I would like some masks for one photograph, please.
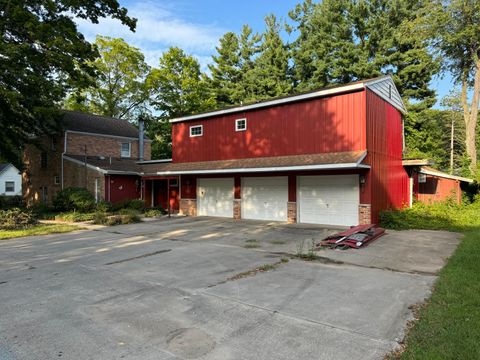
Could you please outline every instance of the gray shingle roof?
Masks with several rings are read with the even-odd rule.
[[[63,118],[65,130],[77,131],[80,132],[100,134],[117,136],[134,138],[138,138],[138,129],[132,124],[125,120],[108,117],[75,111],[64,111],[64,118]]]

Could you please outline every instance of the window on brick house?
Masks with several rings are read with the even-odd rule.
[[[52,151],[56,151],[57,147],[57,141],[56,137],[52,137],[51,140],[51,149]]]
[[[48,164],[48,156],[46,152],[42,152],[41,155],[41,168],[47,168]]]
[[[60,176],[54,176],[54,183],[55,185],[59,185],[60,183]]]
[[[123,158],[127,158],[131,156],[131,144],[129,143],[122,143],[121,146],[121,157]]]
[[[44,186],[42,187],[40,187],[40,198],[42,203],[45,204],[48,202],[48,188]]]

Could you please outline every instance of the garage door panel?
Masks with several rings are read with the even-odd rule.
[[[199,179],[197,192],[198,202],[198,215],[205,216],[233,217],[233,213],[234,183],[233,178],[221,178],[217,179]]]
[[[287,221],[288,179],[285,177],[256,177],[254,178],[242,178],[242,218],[251,219],[281,221]]]
[[[349,226],[358,224],[359,189],[358,180],[358,175],[336,175],[332,176],[307,176],[298,178],[298,199],[299,221],[305,223],[311,223]]]

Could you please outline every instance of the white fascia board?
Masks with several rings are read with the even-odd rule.
[[[300,101],[330,95],[364,89],[366,84],[362,82],[350,85],[341,86],[330,89],[326,89],[315,92],[268,101],[244,106],[240,106],[228,109],[221,110],[195,115],[181,117],[169,120],[170,123],[173,123],[200,119],[210,117],[235,113],[277,105]]]
[[[418,172],[420,173],[433,176],[445,178],[449,179],[456,180],[469,183],[473,183],[475,181],[472,179],[470,179],[458,176],[448,174],[444,173],[422,169]]]
[[[137,137],[125,137],[113,135],[96,133],[83,132],[71,130],[66,130],[66,133],[69,133],[82,135],[95,136],[103,137],[120,139],[125,140],[137,141],[140,139]],[[152,140],[150,139],[144,139],[144,142],[152,142]]]
[[[314,170],[325,170],[348,169],[356,169],[360,168],[369,170],[370,166],[356,163],[344,163],[342,164],[332,164],[310,165],[306,165],[283,167],[274,167],[252,168],[221,169],[215,170],[200,170],[178,171],[160,171],[155,174],[158,175],[177,175],[200,174],[216,174],[239,173],[243,172],[246,173],[272,172],[291,171]]]
[[[107,174],[107,171],[99,167],[97,167],[87,163],[86,165],[85,163],[85,162],[75,159],[71,158],[67,156],[64,156],[64,159],[79,165],[85,166],[85,164],[87,167],[88,168],[94,170],[103,174]]]
[[[172,159],[162,159],[158,160],[154,160],[142,161],[138,161],[137,164],[147,164],[164,163],[168,163],[172,162]]]

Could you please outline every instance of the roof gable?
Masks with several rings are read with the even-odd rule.
[[[372,91],[383,99],[388,102],[400,111],[406,113],[407,111],[400,94],[391,77],[390,76],[386,76],[381,78],[372,80],[365,82],[365,87]]]

